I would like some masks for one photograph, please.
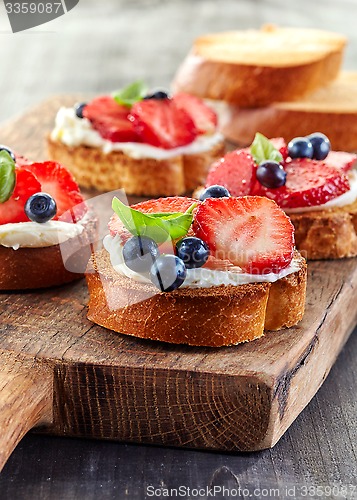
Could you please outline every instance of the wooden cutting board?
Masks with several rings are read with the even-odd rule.
[[[357,286],[357,258],[340,261],[309,263],[308,293],[305,318],[296,328],[272,333],[257,341],[239,346],[219,349],[178,346],[126,337],[92,324],[86,319],[87,290],[84,280],[66,286],[29,293],[0,293],[0,470],[22,436],[31,429],[54,434],[227,451],[254,451],[274,446],[279,439],[315,394],[327,376],[337,356],[357,322],[356,290]],[[46,159],[43,136],[50,130],[55,113],[61,103],[73,103],[75,97],[52,99],[0,128],[0,141],[34,159]]]

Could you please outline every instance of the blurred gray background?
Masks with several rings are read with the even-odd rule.
[[[111,91],[137,78],[145,79],[151,86],[168,86],[177,67],[190,47],[193,39],[201,33],[261,26],[264,22],[290,26],[313,27],[342,32],[350,38],[345,61],[345,68],[357,70],[357,0],[318,0],[302,3],[296,0],[80,0],[78,5],[69,13],[45,25],[12,35],[3,3],[0,1],[0,121],[4,121],[51,94],[74,92],[94,92]]]

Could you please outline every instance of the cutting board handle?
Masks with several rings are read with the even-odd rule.
[[[0,472],[17,444],[27,432],[38,425],[51,423],[52,417],[52,380],[53,376],[49,368],[33,360],[20,360],[10,353],[0,352]]]

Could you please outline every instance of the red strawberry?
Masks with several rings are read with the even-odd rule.
[[[156,213],[179,212],[184,212],[194,203],[201,203],[196,200],[186,197],[169,197],[165,198],[162,198],[145,201],[131,206],[133,209],[138,210],[144,213]],[[117,214],[113,214],[109,222],[109,229],[112,236],[119,234],[122,241],[124,242],[132,236],[125,228]]]
[[[24,211],[25,204],[28,198],[34,194],[41,191],[41,185],[34,175],[29,171],[16,168],[16,183],[14,191],[9,200],[1,204],[0,205],[0,224],[23,222],[28,222],[29,220]]]
[[[311,160],[304,158],[293,160],[285,165],[285,169],[287,173],[287,181],[285,186],[275,189],[270,189],[263,187],[257,180],[253,190],[254,194],[265,196],[276,201],[283,208],[295,208],[321,205],[341,195],[350,189],[350,185],[347,176],[340,170],[327,165],[321,161]]]
[[[193,121],[199,134],[211,133],[212,135],[216,130],[218,121],[217,116],[213,109],[206,105],[203,100],[190,94],[182,93],[178,93],[173,96],[173,100],[178,108],[185,110],[189,114]]]
[[[210,198],[200,205],[196,213],[193,227],[195,234],[206,242],[215,257],[224,260],[228,260],[233,264],[241,267],[244,272],[255,274],[266,274],[272,272],[277,273],[288,266],[292,260],[294,247],[294,230],[289,218],[284,213],[274,202],[262,197],[248,197],[232,198]]]
[[[357,158],[357,155],[345,152],[335,151],[331,151],[323,162],[329,166],[341,169],[345,172],[347,172],[355,166]]]
[[[133,122],[135,130],[143,142],[166,149],[170,149],[186,145],[192,142],[197,137],[197,131],[193,120],[185,110],[178,108],[172,99],[149,99],[135,103],[131,111],[131,119]]]
[[[87,211],[83,198],[79,191],[79,188],[72,175],[67,169],[57,162],[49,161],[41,163],[33,163],[27,166],[23,167],[32,172],[41,184],[42,191],[48,193],[55,199],[57,206],[57,214],[55,218],[72,222],[75,222],[81,219]]]
[[[217,184],[226,187],[232,196],[244,196],[250,194],[255,178],[255,164],[251,155],[244,150],[238,150],[228,153],[222,158],[213,164],[207,177],[206,183],[206,187],[212,186]]]
[[[102,96],[94,99],[83,109],[83,116],[91,121],[93,128],[97,130],[103,138],[113,142],[137,142],[139,139],[134,130],[133,124],[128,118],[129,112],[128,108],[119,104],[110,96]]]

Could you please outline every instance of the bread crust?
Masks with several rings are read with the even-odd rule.
[[[245,146],[251,144],[257,131],[268,137],[285,137],[288,141],[295,137],[307,135],[315,131],[320,131],[326,134],[329,138],[334,150],[338,150],[352,152],[357,151],[357,72],[347,72],[341,74],[337,80],[331,85],[318,90],[304,99],[294,102],[273,103],[265,107],[254,109],[246,109],[231,105],[227,105],[220,108],[220,120],[221,130],[225,137],[235,143]]]
[[[231,285],[206,288],[182,288],[169,293],[160,293],[152,284],[142,284],[120,275],[112,268],[108,254],[104,249],[92,256],[86,275],[90,296],[88,314],[88,319],[98,324],[114,331],[143,338],[173,343],[215,347],[232,345],[256,339],[262,336],[267,328],[275,330],[296,324],[303,318],[306,290],[306,264],[304,259],[299,255],[299,271],[274,283],[258,283],[235,286]],[[278,302],[279,294],[284,294],[284,299]]]
[[[331,259],[336,259],[357,256],[357,199],[353,204],[342,207],[338,207],[328,210],[308,212],[296,214],[289,214],[295,229],[295,235],[296,245],[300,252],[310,260]]]
[[[71,253],[64,262],[61,250],[61,246],[59,244],[46,247],[36,248],[28,248],[22,247],[17,250],[0,245],[0,290],[26,290],[51,287],[60,285],[80,279],[84,276],[84,267],[88,261],[93,250],[93,244],[96,240],[97,234],[97,220],[93,214],[84,225],[84,230],[79,237],[72,238],[66,241],[66,249],[70,249]]]
[[[58,141],[54,141],[49,136],[47,140],[49,157],[65,165],[73,174],[80,186],[87,188],[95,188],[101,191],[111,191],[121,188],[129,195],[146,196],[168,196],[181,195],[192,190],[205,180],[211,163],[222,156],[225,150],[224,141],[220,141],[209,150],[198,154],[176,156],[169,159],[159,160],[147,158],[141,159],[135,159],[120,151],[114,151],[108,154],[103,153],[101,149],[84,146],[69,147]]]

